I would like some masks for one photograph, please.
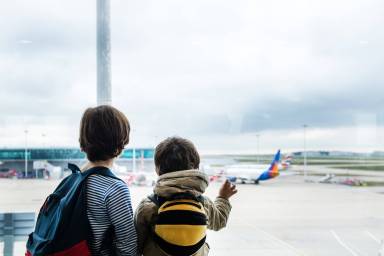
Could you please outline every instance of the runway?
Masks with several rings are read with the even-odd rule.
[[[384,235],[384,187],[353,187],[331,184],[304,183],[302,177],[292,176],[286,176],[265,182],[258,185],[238,185],[239,193],[231,201],[233,207],[227,228],[221,231],[208,233],[208,241],[211,248],[211,255],[222,255],[226,256],[243,255],[291,256],[300,255],[349,256],[378,255]],[[0,212],[13,211],[37,211],[47,195],[54,189],[58,181],[32,180],[11,180],[1,179],[0,184]],[[151,187],[130,187],[134,208],[141,199],[151,192]],[[219,189],[219,184],[213,182],[208,189],[207,195],[213,198]],[[15,255],[23,255],[23,246],[22,242],[16,246]]]

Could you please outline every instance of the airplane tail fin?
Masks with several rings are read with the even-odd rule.
[[[290,155],[286,155],[288,156],[285,156],[281,163],[282,169],[284,170],[289,169],[290,165],[291,167],[292,161],[292,156]]]
[[[273,161],[271,163],[270,167],[266,171],[261,174],[258,180],[267,180],[275,177],[279,175],[279,171],[278,167],[281,154],[279,149],[278,151],[274,157]]]

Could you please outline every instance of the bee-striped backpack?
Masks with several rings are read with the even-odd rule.
[[[148,198],[158,206],[158,215],[157,215],[153,225],[153,239],[162,251],[171,256],[189,256],[195,253],[205,244],[207,224],[207,217],[203,205],[203,196],[196,197],[190,194],[185,193],[181,193],[172,196],[171,198],[165,198],[152,194]]]

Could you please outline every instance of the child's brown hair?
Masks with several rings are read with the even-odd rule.
[[[200,162],[200,157],[195,147],[192,142],[186,139],[178,137],[169,137],[163,141],[156,147],[154,156],[156,169],[159,175],[171,172],[193,169],[198,169]]]
[[[122,151],[129,141],[130,126],[128,120],[124,114],[112,106],[104,105],[93,108],[88,108],[84,113],[81,120],[79,141],[81,149],[85,152],[89,161],[104,161],[118,156]]]

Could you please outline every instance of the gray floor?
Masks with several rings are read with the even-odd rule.
[[[227,228],[219,232],[210,232],[207,237],[211,247],[211,255],[268,255],[272,256],[307,255],[335,255],[340,256],[347,255],[378,255],[381,240],[384,239],[384,188],[351,187],[339,185],[327,184],[303,183],[301,177],[288,176],[265,182],[260,185],[239,185],[239,194],[232,200],[233,208]],[[48,193],[56,186],[57,181],[46,181],[0,180],[0,212],[11,211],[37,211]],[[144,187],[130,187],[134,206],[136,206],[140,199],[150,192],[152,188]],[[218,192],[219,184],[213,183],[206,193],[212,197]],[[16,245],[15,255],[23,255],[24,245],[21,243]]]

